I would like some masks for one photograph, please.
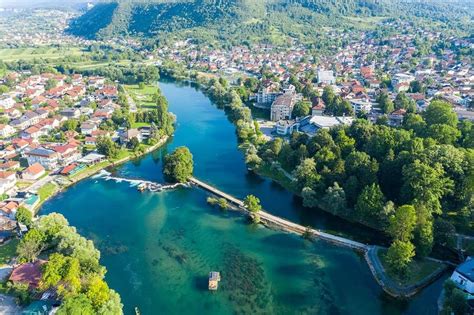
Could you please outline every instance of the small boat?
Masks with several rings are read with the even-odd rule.
[[[220,274],[221,273],[213,271],[209,273],[208,289],[212,291],[216,291],[218,288],[218,283],[219,283],[221,279]]]
[[[139,308],[137,307],[135,307],[135,313],[136,315],[140,315],[141,314]]]

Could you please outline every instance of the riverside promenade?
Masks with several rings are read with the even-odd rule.
[[[260,210],[259,214],[262,224],[272,227],[276,227],[286,231],[301,235],[309,233],[315,237],[334,244],[337,245],[353,249],[364,253],[369,249],[368,245],[355,241],[307,227],[298,224],[271,214],[263,210]],[[215,195],[225,199],[234,205],[238,206],[242,210],[248,213],[248,211],[244,206],[244,202],[222,191],[193,177],[189,179],[191,183]]]

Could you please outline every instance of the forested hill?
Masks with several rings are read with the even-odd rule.
[[[235,40],[239,42],[262,40],[273,42],[286,38],[286,35],[302,39],[319,31],[325,26],[341,28],[363,28],[372,27],[379,18],[403,18],[411,20],[419,20],[427,23],[434,22],[449,29],[460,28],[464,25],[472,24],[472,6],[458,2],[450,3],[429,1],[385,0],[122,0],[101,3],[72,22],[69,29],[72,34],[88,38],[105,38],[124,35],[151,37],[181,37],[190,36],[204,40],[219,40],[231,43]]]

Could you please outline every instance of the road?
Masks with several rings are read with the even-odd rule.
[[[48,175],[44,177],[35,182],[30,186],[25,189],[24,189],[21,191],[33,193],[37,193],[38,189],[50,182],[55,180],[57,177],[57,175]]]

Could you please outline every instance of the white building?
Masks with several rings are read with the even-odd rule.
[[[3,124],[0,124],[0,137],[3,138],[7,138],[13,135],[16,131],[12,126]]]
[[[408,84],[408,85],[413,81],[415,80],[415,77],[411,75],[403,73],[399,73],[394,75],[391,81],[392,85],[394,88],[398,85],[404,83]]]
[[[256,94],[256,99],[257,105],[264,105],[266,104],[271,105],[275,100],[281,93],[276,92],[272,92],[270,89],[266,88],[261,88]]]
[[[378,104],[365,99],[351,99],[349,101],[353,109],[354,113],[359,114],[357,113],[363,112],[370,113],[373,107],[374,107]]]
[[[319,70],[318,73],[318,83],[329,84],[335,84],[336,80],[335,75],[334,77],[334,72],[330,70]]]
[[[314,126],[319,130],[320,129],[329,129],[336,126],[343,125],[348,125],[352,124],[354,118],[350,117],[346,117],[340,116],[342,117],[324,116],[313,116],[310,120],[310,124]]]
[[[471,295],[474,295],[474,260],[472,257],[468,257],[465,262],[459,265],[455,270],[452,275],[450,279],[456,284],[458,288],[466,292]]]
[[[278,121],[275,128],[278,135],[283,135],[281,136],[290,135],[295,131],[299,131],[299,123],[294,120],[282,120]]]
[[[2,94],[4,95],[0,95],[0,107],[4,109],[9,109],[13,107],[16,102],[15,101],[11,96],[7,94]]]

